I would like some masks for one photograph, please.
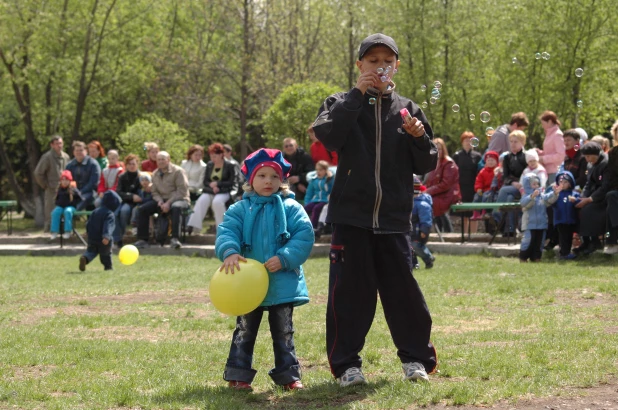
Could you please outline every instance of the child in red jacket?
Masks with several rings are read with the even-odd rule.
[[[485,202],[492,202],[492,192],[491,187],[494,176],[494,171],[498,163],[499,157],[497,152],[493,151],[487,151],[484,158],[485,162],[485,165],[477,175],[474,187],[475,193],[473,201],[474,203]],[[484,210],[480,211],[476,210],[470,220],[477,220],[482,219],[486,211]]]

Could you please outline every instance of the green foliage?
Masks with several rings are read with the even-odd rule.
[[[147,156],[144,145],[145,142],[156,142],[162,151],[167,151],[171,157],[172,163],[180,164],[191,144],[189,140],[187,131],[181,128],[177,124],[159,117],[156,115],[150,114],[128,126],[124,132],[117,137],[117,144],[123,157],[131,153],[136,154],[145,159]]]
[[[266,136],[267,144],[273,147],[280,148],[280,143],[283,138],[288,137],[294,137],[299,143],[299,145],[305,145],[308,139],[306,130],[314,121],[320,106],[329,95],[342,90],[338,87],[322,83],[318,83],[306,82],[304,83],[291,85],[283,90],[268,110],[263,120]]]

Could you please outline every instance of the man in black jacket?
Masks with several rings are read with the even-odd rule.
[[[291,138],[285,138],[283,141],[283,149],[284,157],[292,166],[290,173],[290,175],[287,180],[290,185],[291,190],[294,192],[297,200],[303,200],[308,184],[306,178],[307,173],[314,170],[314,164],[311,156],[300,147],[298,145],[295,139]]]
[[[359,355],[373,320],[379,293],[388,323],[407,380],[428,380],[427,373],[435,369],[437,362],[435,350],[430,341],[432,320],[422,293],[411,272],[413,268],[409,233],[414,190],[414,174],[424,174],[436,167],[438,154],[430,125],[418,105],[396,93],[391,77],[399,66],[398,49],[393,39],[382,34],[374,34],[361,42],[357,64],[360,71],[356,86],[350,90],[332,95],[326,99],[313,126],[316,136],[328,150],[337,152],[339,160],[333,190],[330,197],[327,221],[333,224],[327,318],[327,353],[332,373],[343,387],[367,382],[361,370],[362,361]],[[412,115],[408,122],[403,121],[401,111],[404,107]]]

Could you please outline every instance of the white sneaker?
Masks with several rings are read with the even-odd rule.
[[[58,235],[58,233],[51,233],[50,238],[50,240],[54,240],[57,239]]]
[[[402,366],[404,373],[404,380],[419,381],[424,381],[429,382],[429,378],[425,369],[423,365],[417,362],[413,362],[409,363],[403,363]]]
[[[178,249],[181,248],[182,244],[180,242],[177,238],[171,238],[170,245],[170,247],[174,249]]]
[[[62,235],[63,239],[70,239],[71,237],[71,233],[63,233]]]
[[[138,227],[132,227],[131,232],[131,233],[133,236],[137,236],[138,229],[136,228]]]
[[[345,387],[362,384],[367,384],[367,381],[360,368],[354,367],[348,369],[337,379],[341,387]]]
[[[605,248],[603,253],[606,255],[611,255],[618,254],[618,244],[614,244],[610,245],[607,245]]]

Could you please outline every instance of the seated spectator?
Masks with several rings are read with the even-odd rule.
[[[602,248],[599,236],[606,234],[606,195],[609,190],[610,178],[606,178],[605,175],[608,162],[607,154],[603,153],[601,146],[595,142],[590,141],[582,147],[582,152],[588,163],[592,166],[588,170],[587,182],[582,193],[581,198],[577,203],[576,208],[580,208],[580,221],[579,234],[582,241],[581,245],[573,250],[574,253],[587,256]]]
[[[242,195],[242,190],[241,188],[245,182],[245,178],[241,171],[241,166],[237,160],[233,158],[233,152],[232,147],[228,144],[224,144],[224,156],[225,160],[232,163],[235,167],[236,177],[236,181],[233,189],[230,193],[232,202],[239,200]]]
[[[566,155],[563,164],[562,169],[569,172],[573,175],[575,183],[574,189],[581,191],[586,184],[587,176],[587,163],[586,159],[583,155],[579,144],[580,142],[581,134],[575,129],[570,129],[563,133],[564,142],[566,151],[565,150]]]
[[[200,233],[202,229],[202,224],[208,210],[212,207],[216,224],[208,233],[216,233],[216,227],[223,221],[223,217],[226,210],[226,204],[231,198],[230,192],[234,189],[238,189],[236,186],[236,170],[234,164],[224,160],[224,149],[221,143],[215,143],[208,147],[210,159],[206,166],[202,188],[203,192],[198,199],[194,206],[194,210],[189,219],[187,228],[189,233],[195,232]]]
[[[145,142],[144,145],[144,149],[147,153],[148,158],[141,163],[141,171],[153,173],[157,168],[157,156],[159,152],[159,146],[154,142]]]
[[[495,170],[498,164],[499,155],[494,151],[487,151],[484,158],[485,166],[481,170],[476,177],[474,186],[475,194],[472,202],[477,203],[481,203],[493,202],[492,182],[495,176]],[[476,220],[482,219],[487,211],[483,210],[481,211],[474,211],[473,215],[471,219]]]
[[[149,202],[153,201],[152,192],[152,177],[151,173],[147,172],[140,172],[138,177],[139,181],[139,187],[138,192],[139,200],[136,206],[133,208],[131,216],[131,224],[133,228],[134,235],[137,235],[138,218],[140,206],[147,204]]]
[[[87,146],[88,151],[88,155],[93,159],[97,161],[101,170],[105,169],[108,165],[108,160],[106,157],[105,151],[101,143],[96,140],[92,140],[94,141],[89,142]]]
[[[81,193],[80,200],[75,206],[78,211],[94,208],[94,203],[97,189],[101,174],[100,168],[97,162],[86,154],[86,145],[80,141],[74,141],[72,145],[73,149],[74,159],[68,163],[66,169],[70,170],[77,187]]]
[[[435,259],[431,252],[426,245],[428,241],[433,222],[433,214],[432,209],[433,205],[431,196],[425,193],[426,188],[416,176],[414,179],[414,203],[412,211],[412,222],[411,243],[415,256],[419,257],[424,261],[426,269],[432,269]],[[417,263],[414,263],[414,267],[418,269]]]
[[[338,163],[338,156],[336,152],[332,152],[327,150],[324,146],[317,138],[313,129],[311,125],[307,130],[307,132],[312,142],[310,148],[310,154],[313,162],[317,164],[317,162],[322,160],[327,162],[329,165],[336,166]]]
[[[315,169],[317,174],[315,178],[310,181],[305,197],[305,209],[311,220],[316,236],[320,236],[321,232],[319,224],[319,219],[322,209],[328,202],[334,181],[333,174],[329,169],[329,165],[327,161],[321,160],[316,163]]]
[[[457,166],[449,155],[445,142],[439,138],[435,138],[434,141],[438,150],[438,163],[437,168],[427,174],[425,184],[427,188],[426,193],[432,196],[434,221],[438,227],[442,232],[452,232],[453,228],[449,216],[450,205],[458,203],[461,199],[459,184],[459,171]]]
[[[204,180],[204,176],[206,169],[206,163],[204,163],[202,159],[204,156],[204,148],[200,145],[196,144],[189,148],[186,159],[181,162],[181,166],[185,171],[188,181],[190,197],[191,201],[196,201],[201,194]]]
[[[520,183],[523,187],[523,180],[527,174],[531,173],[536,175],[539,179],[542,188],[546,187],[548,180],[548,175],[546,170],[539,162],[539,157],[536,150],[532,149],[524,152],[527,164],[527,166],[522,173],[522,175],[520,178]]]
[[[287,180],[291,190],[295,193],[295,199],[299,201],[304,200],[307,185],[306,174],[314,169],[314,164],[311,156],[298,146],[296,140],[292,138],[285,138],[283,141],[283,149],[284,157],[292,166],[290,173],[290,175]]]
[[[524,170],[527,166],[524,150],[526,136],[523,131],[515,130],[509,136],[509,140],[510,150],[503,162],[503,187],[499,190],[496,202],[515,202],[520,200],[521,196],[520,190],[523,186],[519,181]],[[509,212],[507,223],[505,223],[503,236],[508,237],[515,237],[516,220],[514,212]],[[502,212],[495,210],[492,216],[497,226],[501,226]]]
[[[64,232],[62,236],[65,239],[69,239],[73,230],[72,222],[75,209],[74,205],[80,194],[74,183],[71,172],[65,169],[61,174],[60,179],[55,198],[55,207],[52,211],[51,216],[51,223],[50,232],[52,241],[58,237],[61,219],[64,214]]]
[[[482,158],[480,153],[473,149],[470,140],[476,136],[471,131],[466,131],[461,134],[460,138],[462,149],[458,151],[453,155],[453,159],[459,170],[459,184],[462,198],[461,201],[465,203],[472,202],[474,198],[475,192],[474,186],[477,174],[480,171],[478,165]],[[464,217],[464,230],[468,232],[468,225],[470,222],[470,217],[474,214],[471,212],[465,212],[461,215]],[[470,227],[470,232],[476,233],[478,226],[474,219]]]
[[[106,191],[112,190],[116,192],[119,178],[124,173],[124,168],[119,161],[119,156],[117,150],[110,150],[107,157],[108,163],[106,168],[102,169],[99,184],[97,189],[98,197],[95,201],[95,207],[99,207],[103,196]]]
[[[512,114],[510,122],[508,124],[504,124],[495,129],[489,142],[488,150],[492,150],[496,152],[501,153],[509,150],[509,135],[514,131],[523,131],[528,127],[529,121],[525,113],[519,112]]]
[[[126,228],[131,218],[132,212],[136,205],[142,202],[139,193],[140,184],[139,181],[138,158],[135,154],[131,154],[125,157],[124,162],[126,166],[126,171],[120,175],[116,189],[116,191],[122,200],[122,203],[116,211],[115,215],[116,221],[113,236],[113,241],[119,249],[123,246],[123,237],[126,231]]]
[[[600,135],[596,135],[591,139],[589,140],[595,142],[601,146],[603,152],[608,153],[611,147],[611,145],[609,139],[604,137]]]
[[[166,151],[162,151],[157,154],[157,163],[158,167],[152,178],[152,191],[153,201],[141,205],[138,216],[138,240],[134,245],[139,248],[144,248],[148,246],[149,228],[149,224],[150,216],[155,213],[159,213],[159,218],[166,218],[170,213],[172,220],[172,228],[170,246],[176,249],[182,247],[179,240],[181,216],[183,210],[189,207],[190,202],[187,178],[182,168],[170,162],[170,156]]]

